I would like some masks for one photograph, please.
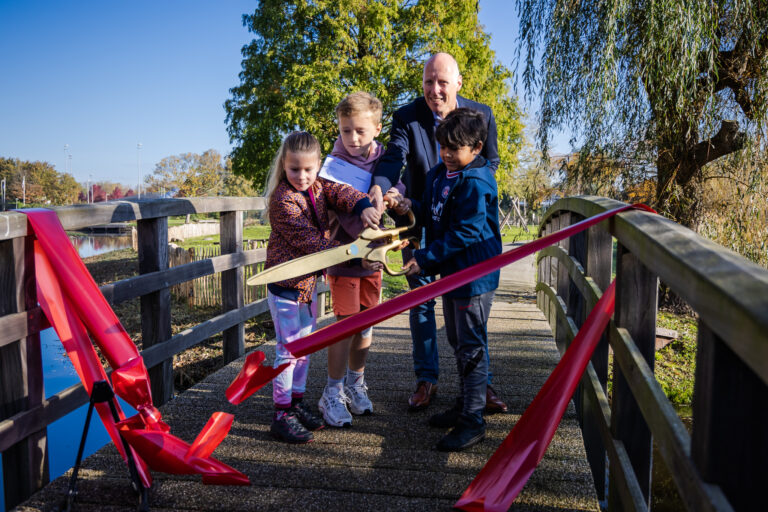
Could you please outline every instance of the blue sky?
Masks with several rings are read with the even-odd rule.
[[[252,12],[258,2],[241,0],[81,1],[0,0],[0,156],[32,161],[41,160],[51,163],[61,172],[69,172],[80,182],[110,180],[135,187],[140,159],[142,176],[152,172],[154,165],[164,157],[185,152],[201,153],[211,147],[226,155],[231,149],[226,130],[223,104],[238,81],[241,64],[241,48],[253,38],[241,22],[242,14]],[[501,62],[513,69],[517,30],[514,3],[508,0],[480,0],[480,19],[492,37],[492,46]],[[555,150],[566,150],[568,145],[555,140]]]

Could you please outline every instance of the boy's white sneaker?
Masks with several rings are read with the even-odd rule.
[[[372,403],[369,398],[367,392],[367,385],[363,384],[361,385],[344,386],[344,390],[349,400],[349,409],[352,414],[357,415],[367,415],[372,414]]]
[[[351,427],[352,417],[346,405],[351,401],[344,392],[343,389],[337,392],[331,390],[326,386],[318,403],[318,408],[322,414],[326,425],[336,427],[343,427],[347,428]]]

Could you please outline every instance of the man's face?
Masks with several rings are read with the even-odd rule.
[[[428,105],[432,112],[442,118],[456,108],[457,104],[456,96],[462,85],[462,78],[453,60],[446,56],[437,56],[425,65],[423,77],[423,88],[424,96]]]

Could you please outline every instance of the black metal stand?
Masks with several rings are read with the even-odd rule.
[[[115,422],[120,421],[114,401],[114,392],[107,381],[99,381],[94,383],[76,460],[70,480],[67,494],[59,510],[70,512],[77,495],[76,484],[92,415],[95,404],[107,402],[114,418]],[[132,452],[125,439],[121,436],[122,443],[127,457],[130,476],[133,489],[139,495],[138,512],[149,512],[148,497],[148,489],[144,487],[140,480]]]

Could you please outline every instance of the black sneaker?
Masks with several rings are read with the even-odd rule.
[[[309,431],[315,431],[323,428],[325,425],[322,418],[314,414],[309,406],[302,401],[298,401],[293,404],[291,409],[301,424]]]
[[[271,434],[276,438],[282,441],[295,444],[301,444],[313,441],[313,434],[303,426],[293,411],[289,409],[287,410],[277,410],[274,415],[270,430]]]
[[[438,451],[453,452],[464,450],[482,441],[485,436],[485,421],[479,423],[469,420],[462,416],[458,420],[456,426],[437,443],[436,448]]]
[[[456,426],[458,420],[463,408],[463,403],[461,399],[457,399],[453,407],[440,413],[438,413],[430,417],[428,421],[429,426],[437,428],[450,428]]]

